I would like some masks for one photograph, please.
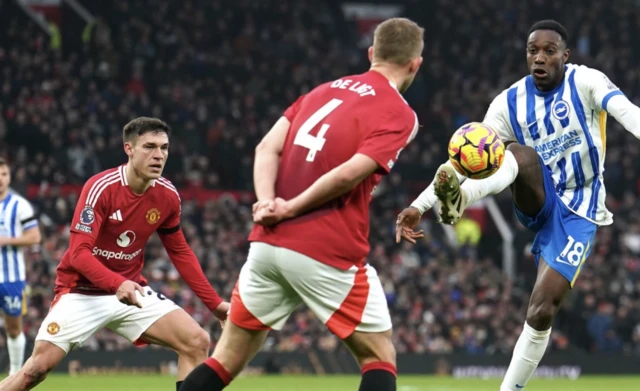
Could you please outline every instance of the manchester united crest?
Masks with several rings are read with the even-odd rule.
[[[157,208],[153,208],[149,210],[148,210],[146,214],[146,221],[150,224],[155,224],[160,220],[160,216],[161,216],[160,212]]]
[[[60,326],[55,322],[51,322],[53,323],[49,323],[47,327],[47,332],[51,335],[57,335],[60,330]]]

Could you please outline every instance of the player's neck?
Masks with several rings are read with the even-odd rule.
[[[8,188],[6,191],[2,192],[0,192],[0,202],[4,201],[9,194]]]
[[[152,180],[148,180],[143,178],[138,175],[135,169],[129,161],[125,168],[125,174],[128,185],[133,192],[140,195],[146,192],[146,190],[152,185]]]
[[[406,76],[402,70],[399,70],[385,64],[373,63],[370,68],[370,71],[374,71],[380,74],[386,78],[391,82],[398,88],[402,85]]]

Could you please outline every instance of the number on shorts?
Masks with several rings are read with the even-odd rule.
[[[162,294],[159,292],[157,292],[157,296],[159,300],[166,300],[166,297]]]
[[[306,158],[306,161],[313,162],[317,152],[322,150],[326,140],[324,136],[331,125],[323,123],[316,137],[309,133],[326,117],[340,105],[344,102],[339,99],[332,99],[318,110],[305,121],[299,129],[294,140],[294,144],[309,149],[309,152]]]
[[[6,307],[11,310],[16,310],[21,308],[22,306],[22,302],[19,297],[20,296],[5,296],[4,299]]]
[[[570,264],[577,267],[580,263],[584,253],[585,249],[585,245],[580,242],[576,242],[572,236],[568,236],[568,242],[567,244],[561,253],[557,258],[557,261]]]

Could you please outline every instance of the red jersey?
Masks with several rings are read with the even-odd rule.
[[[416,114],[402,97],[395,86],[381,74],[375,71],[370,71],[363,74],[344,77],[319,86],[306,95],[299,98],[284,114],[291,124],[282,152],[276,184],[276,196],[288,200],[300,194],[326,173],[347,161],[357,153],[364,154],[376,161],[380,167],[378,172],[368,177],[349,192],[310,212],[272,227],[254,226],[249,239],[291,249],[334,267],[346,270],[354,265],[361,265],[369,251],[369,205],[373,191],[383,175],[389,173],[403,148],[415,137],[419,126]]]
[[[144,263],[144,248],[152,233],[157,232],[171,260],[182,277],[212,312],[222,301],[204,275],[198,261],[188,245],[180,228],[181,204],[178,192],[169,180],[162,177],[154,181],[144,194],[135,194],[129,187],[125,173],[125,165],[95,175],[86,182],[79,198],[71,224],[70,248],[64,254],[56,272],[55,294],[74,292],[86,294],[114,294],[123,281],[130,280],[144,286],[148,282],[141,274]]]
[[[149,238],[156,230],[180,227],[180,200],[177,190],[168,180],[161,178],[153,182],[150,188],[142,195],[134,194],[126,182],[125,165],[105,171],[94,176],[85,183],[78,201],[71,224],[71,232],[84,235],[92,242],[91,254],[110,270],[129,280],[145,285],[147,281],[141,274],[144,261],[144,248]],[[65,252],[57,269],[56,291],[63,290],[93,291],[102,290],[71,266],[72,247]]]

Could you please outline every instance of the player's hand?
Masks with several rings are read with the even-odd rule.
[[[288,202],[281,198],[276,198],[274,201],[274,205],[272,210],[266,207],[259,209],[254,215],[254,223],[265,226],[269,226],[274,225],[278,223],[283,220],[293,217],[292,213],[289,206]]]
[[[254,203],[252,209],[252,213],[255,217],[256,212],[261,209],[265,208],[271,212],[275,211],[275,201],[273,200],[262,200]]]
[[[420,222],[421,218],[421,215],[418,209],[414,207],[408,207],[399,214],[396,223],[396,243],[400,243],[402,239],[414,244],[416,243],[416,239],[424,238],[424,230],[414,231]]]
[[[142,306],[138,299],[136,295],[136,291],[140,292],[141,296],[145,296],[144,288],[138,284],[130,280],[127,280],[121,284],[116,293],[116,296],[121,303],[128,305],[133,305],[142,308]]]
[[[222,328],[224,328],[226,319],[227,319],[229,313],[230,307],[230,303],[226,302],[222,302],[216,309],[214,313],[214,314],[219,320]]]

